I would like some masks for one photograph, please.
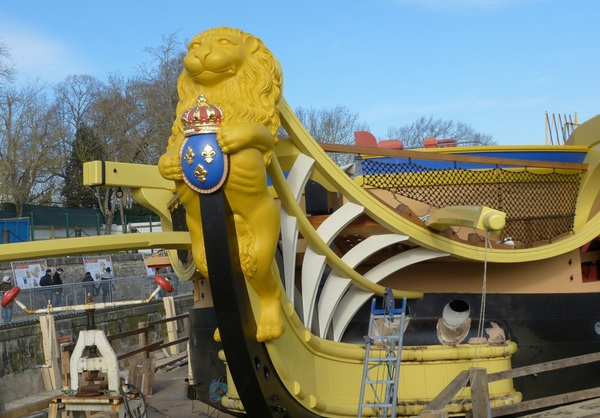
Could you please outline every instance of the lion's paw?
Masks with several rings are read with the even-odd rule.
[[[171,152],[167,152],[161,156],[158,163],[158,167],[161,174],[165,179],[174,180],[182,180],[183,176],[182,170],[180,162],[180,157],[178,153]]]
[[[257,332],[256,336],[258,341],[261,342],[279,338],[283,334],[285,327],[282,317],[282,313],[278,299],[262,304],[262,309],[261,318],[257,328]]]

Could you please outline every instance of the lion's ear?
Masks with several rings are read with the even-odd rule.
[[[244,41],[245,45],[250,53],[254,53],[259,47],[259,41],[257,38],[250,36]]]

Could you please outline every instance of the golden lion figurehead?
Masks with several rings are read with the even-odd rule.
[[[227,27],[218,27],[206,31],[193,38],[188,47],[188,52],[184,59],[184,70],[180,76],[177,85],[179,100],[177,107],[177,116],[181,115],[187,109],[195,105],[200,94],[206,96],[209,102],[220,106],[225,116],[225,123],[256,122],[267,126],[273,135],[275,141],[280,122],[279,117],[279,101],[283,84],[280,65],[261,40],[240,30]],[[183,128],[179,117],[175,119],[169,144],[183,136]]]

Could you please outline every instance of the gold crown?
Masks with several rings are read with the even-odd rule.
[[[217,131],[223,119],[223,113],[219,106],[208,104],[205,95],[200,95],[198,99],[198,105],[186,110],[181,117],[181,121],[183,125],[184,133],[186,137],[191,135],[205,133],[213,133]]]

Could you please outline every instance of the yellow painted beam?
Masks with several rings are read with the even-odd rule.
[[[518,249],[496,249],[487,252],[484,248],[456,241],[440,235],[401,217],[354,182],[328,157],[326,153],[314,140],[299,121],[286,101],[282,98],[280,106],[282,124],[296,147],[316,161],[315,168],[321,175],[350,201],[363,206],[367,215],[391,231],[410,236],[412,241],[424,247],[467,259],[503,263],[527,262],[546,259],[564,254],[580,247],[600,235],[600,213],[589,218],[589,205],[578,203],[576,219],[582,219],[584,223],[577,223],[575,233],[548,244],[532,248]],[[600,183],[594,179],[584,186],[585,198],[590,199],[599,193]],[[590,153],[584,162],[591,167],[597,167],[600,155]],[[592,178],[589,170],[585,173],[586,178]],[[590,136],[595,135],[596,131],[590,128]],[[586,143],[595,143],[591,137]]]
[[[152,233],[139,233],[71,238],[4,244],[0,244],[0,261],[11,261],[73,255],[108,253],[138,249],[156,248],[177,249],[191,249],[191,240],[188,232],[154,232]]]
[[[147,188],[175,190],[174,181],[164,179],[161,175],[156,165],[150,165],[114,162],[110,161],[92,161],[83,164],[83,184],[87,186],[121,187],[130,188]]]

